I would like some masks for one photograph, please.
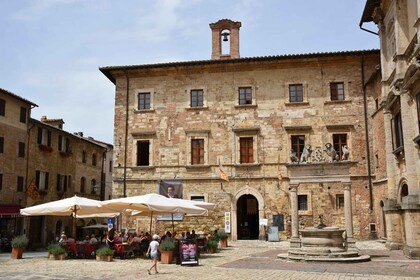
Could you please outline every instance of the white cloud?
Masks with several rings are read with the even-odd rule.
[[[71,4],[77,2],[82,2],[82,0],[35,0],[33,1],[29,1],[30,5],[27,6],[11,14],[11,18],[17,20],[29,21],[40,18],[46,14],[50,10],[56,6],[61,5]]]

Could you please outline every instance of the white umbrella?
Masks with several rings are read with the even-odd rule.
[[[107,229],[108,227],[108,225],[98,224],[95,224],[91,225],[83,227],[85,229]]]

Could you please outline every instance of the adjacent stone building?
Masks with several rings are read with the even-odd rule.
[[[28,136],[27,130],[32,108],[38,105],[4,89],[0,89],[0,233],[2,237],[9,237],[15,233],[22,232],[23,226],[23,219],[20,215],[20,208],[24,207],[26,202],[25,190],[27,173]]]
[[[387,183],[388,195],[380,204],[385,215],[387,247],[397,249],[402,248],[407,256],[414,257],[420,257],[420,155],[419,151],[420,143],[420,47],[419,43],[420,1],[416,0],[367,0],[360,24],[363,29],[363,23],[374,22],[378,25],[381,50],[382,94],[377,99],[378,114],[383,115],[386,157],[386,166],[387,176],[383,179]],[[373,33],[377,31],[367,30]]]
[[[347,228],[348,237],[368,238],[382,231],[380,220],[379,203],[374,204],[375,200],[386,198],[385,185],[380,183],[384,176],[380,168],[374,168],[372,151],[376,152],[371,131],[375,109],[375,97],[379,89],[377,66],[380,62],[379,50],[355,51],[241,58],[239,50],[239,30],[242,23],[224,19],[210,25],[213,45],[211,60],[105,67],[99,69],[116,85],[115,108],[114,154],[115,159],[113,197],[128,196],[157,192],[164,193],[168,185],[176,186],[177,195],[187,199],[197,199],[217,203],[217,208],[209,213],[208,217],[179,217],[175,223],[177,232],[194,229],[207,234],[218,228],[224,228],[231,233],[231,239],[253,239],[265,237],[267,228],[264,224],[277,227],[281,239],[292,238],[299,246],[298,227],[318,225],[321,214],[325,224]],[[123,226],[148,231],[148,222],[138,218],[125,221]],[[156,226],[158,230],[171,229],[171,223],[158,218]],[[229,181],[221,180],[226,174]]]

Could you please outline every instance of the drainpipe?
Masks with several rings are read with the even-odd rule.
[[[367,84],[365,84],[364,74],[364,55],[362,52],[361,63],[361,72],[362,86],[362,90],[364,106],[364,111],[365,131],[366,153],[366,157],[368,172],[368,178],[369,200],[369,209],[372,214],[373,208],[373,194],[372,187],[371,170],[370,149],[369,135],[368,118],[368,108],[367,103],[366,88]]]
[[[129,79],[126,73],[125,78],[126,76],[126,113],[125,128],[125,132],[124,161],[124,170],[123,189],[123,197],[126,197],[126,187],[127,169],[127,155],[128,135],[128,127],[129,115],[128,117],[129,111]]]

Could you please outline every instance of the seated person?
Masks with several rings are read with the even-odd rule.
[[[192,230],[190,237],[192,239],[196,239],[198,237],[195,232],[195,230]]]
[[[91,233],[91,237],[89,241],[89,244],[97,244],[98,242],[98,241],[93,233],[92,235]]]
[[[82,241],[85,243],[89,243],[90,242],[90,238],[89,235],[86,235],[84,240]]]
[[[75,244],[76,242],[76,241],[73,237],[69,235],[67,239],[67,244]]]
[[[59,244],[63,244],[67,242],[67,237],[64,231],[63,230],[60,236],[59,243]]]

